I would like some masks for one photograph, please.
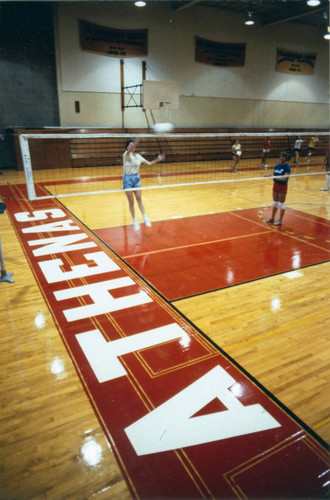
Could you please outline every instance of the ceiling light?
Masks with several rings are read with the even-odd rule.
[[[138,0],[134,2],[134,5],[138,7],[142,7],[146,6],[146,2],[143,0]]]
[[[254,25],[254,21],[252,17],[253,12],[252,14],[252,12],[248,12],[248,17],[245,21],[245,24],[248,25]]]
[[[320,5],[321,1],[319,0],[307,0],[307,5],[312,6],[310,7],[315,7],[319,5]]]
[[[330,26],[328,26],[327,31],[327,32],[324,36],[324,37],[326,40],[330,40]]]

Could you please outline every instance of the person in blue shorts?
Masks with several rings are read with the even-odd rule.
[[[164,160],[166,155],[160,154],[154,161],[148,161],[139,154],[134,151],[138,142],[138,141],[129,140],[126,144],[126,150],[123,155],[123,168],[124,172],[123,179],[123,189],[131,191],[125,191],[129,205],[129,209],[133,219],[133,224],[136,231],[140,230],[140,226],[135,216],[134,195],[143,217],[144,222],[147,227],[151,227],[151,224],[145,212],[145,208],[143,203],[141,190],[135,190],[133,189],[141,187],[141,180],[139,170],[142,163],[151,166]]]
[[[273,176],[274,176],[273,183],[273,203],[272,214],[270,218],[265,221],[268,223],[272,223],[276,226],[282,225],[282,220],[284,216],[285,210],[285,202],[288,186],[288,181],[291,169],[288,163],[290,159],[290,155],[283,151],[280,155],[280,162],[274,167]],[[275,216],[278,208],[280,208],[280,217],[275,223]]]

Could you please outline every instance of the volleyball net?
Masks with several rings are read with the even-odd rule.
[[[122,159],[128,139],[137,141],[136,152],[151,162],[161,153],[165,155],[165,160],[150,167],[142,163],[140,170],[142,185],[141,189],[157,189],[169,187],[215,183],[249,181],[271,176],[273,167],[279,162],[280,153],[284,151],[290,154],[291,176],[312,175],[324,175],[323,160],[329,145],[329,132],[288,132],[260,133],[241,132],[231,133],[173,133],[167,134],[117,133],[21,133],[18,137],[29,201],[35,199],[122,191],[122,182],[123,168]],[[297,154],[295,147],[298,135],[300,139],[300,148]]]

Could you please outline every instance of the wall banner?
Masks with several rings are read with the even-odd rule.
[[[309,75],[314,74],[314,69],[316,61],[316,53],[306,53],[294,52],[290,50],[279,48],[277,48],[276,67],[276,71],[281,72],[295,74]]]
[[[146,56],[148,53],[148,29],[136,30],[126,30],[108,28],[80,20],[79,22],[80,44],[82,49],[115,57],[133,57]]]
[[[240,43],[224,43],[216,42],[201,38],[195,36],[195,61],[205,64],[217,66],[236,67],[244,66],[245,62],[245,52],[246,44]]]

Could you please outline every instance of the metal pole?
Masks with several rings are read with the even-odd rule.
[[[8,273],[6,272],[5,267],[4,261],[3,252],[1,241],[1,236],[0,239],[0,255],[1,271],[0,282],[5,282],[14,283],[14,281],[12,278],[13,273],[12,272]]]
[[[34,200],[36,197],[35,189],[32,170],[32,166],[29,147],[28,141],[28,137],[23,134],[19,136],[20,147],[22,156],[27,189],[27,192],[29,201]]]
[[[125,128],[124,119],[125,102],[124,89],[124,61],[122,58],[120,61],[120,68],[121,86],[121,102],[122,120],[122,126],[123,130]]]
[[[146,61],[142,61],[142,94],[143,94],[143,88],[144,90],[143,83],[146,79]],[[144,102],[144,96],[142,95],[142,102],[143,110],[145,113]]]

